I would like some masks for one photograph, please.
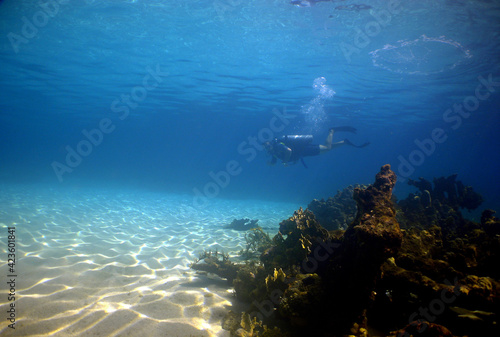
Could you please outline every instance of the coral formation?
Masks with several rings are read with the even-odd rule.
[[[500,233],[500,219],[497,218],[492,215],[496,213],[496,212],[492,210],[488,209],[484,211],[483,212],[481,218],[481,225],[488,235],[493,236],[499,235]]]
[[[377,175],[375,183],[364,189],[358,188],[354,189],[354,199],[357,203],[358,207],[358,212],[355,219],[346,232],[344,236],[344,240],[346,248],[345,252],[349,259],[353,259],[353,255],[366,255],[366,249],[371,254],[376,254],[376,257],[371,256],[371,260],[376,258],[380,263],[387,258],[395,254],[401,245],[402,235],[396,217],[396,212],[391,199],[392,195],[392,190],[396,182],[396,175],[390,169],[390,165],[385,165]]]
[[[252,318],[248,313],[243,312],[242,314],[238,314],[232,311],[231,311],[223,318],[222,325],[223,329],[227,330],[231,332],[231,337],[288,337],[288,334],[282,332],[277,328],[270,329],[255,317]]]
[[[329,240],[329,234],[316,220],[313,213],[308,210],[303,211],[301,207],[293,216],[288,219],[281,222],[278,233],[273,239],[273,247],[265,251],[261,257],[261,259],[267,271],[271,271],[277,268],[282,268],[290,273],[301,266],[301,262],[306,260],[311,253],[324,242]]]
[[[384,261],[397,253],[402,241],[402,235],[396,217],[396,212],[392,202],[392,190],[396,182],[396,175],[390,169],[390,165],[384,165],[376,176],[375,183],[364,189],[358,188],[354,189],[354,198],[358,206],[358,212],[356,218],[346,231],[343,239],[340,253],[332,267],[329,271],[328,278],[332,294],[331,301],[339,303],[346,303],[335,314],[334,324],[340,332],[346,333],[348,328],[356,327],[366,329],[366,310],[371,304],[374,288],[381,275],[381,266]]]
[[[290,219],[281,222],[279,232],[273,239],[274,245],[261,256],[265,271],[269,275],[266,279],[267,295],[271,298],[270,294],[280,294],[279,300],[274,301],[279,315],[302,332],[322,334],[333,331],[339,334],[348,333],[360,335],[366,334],[366,310],[371,300],[371,292],[380,273],[380,267],[386,258],[396,253],[401,241],[402,236],[395,218],[395,211],[391,199],[391,192],[397,178],[386,164],[377,176],[375,184],[365,189],[357,188],[354,195],[360,211],[342,239],[337,238],[321,227],[311,211],[299,209]],[[338,307],[332,303],[341,303]]]
[[[316,317],[323,317],[321,311],[327,308],[325,301],[327,291],[324,287],[321,277],[317,274],[298,274],[294,281],[290,282],[284,292],[278,307],[278,311],[281,316],[288,319],[291,325],[305,330],[317,324]]]
[[[424,337],[455,337],[446,327],[436,324],[425,321],[414,321],[409,324],[401,330],[393,332],[389,337],[415,336]]]
[[[493,228],[498,228],[499,220],[493,217],[494,212],[490,210],[483,211],[480,224],[465,219],[460,212],[461,208],[472,209],[481,203],[482,198],[470,188],[455,180],[456,176],[434,179],[434,189],[430,182],[422,178],[409,182],[420,190],[420,196],[412,195],[399,203],[402,210],[398,217],[405,226],[402,247],[394,259],[383,264],[383,277],[377,285],[375,302],[368,315],[376,326],[396,328],[408,323],[409,318],[426,320],[446,326],[454,332],[470,336],[495,335],[499,332],[496,322],[498,318],[496,314],[500,309],[500,273],[497,266],[500,262],[500,238]],[[420,199],[424,192],[428,192],[431,200],[427,207]],[[408,333],[415,327],[407,326],[404,331]]]
[[[238,299],[245,302],[251,302],[255,300],[259,300],[266,297],[265,279],[268,275],[262,266],[254,263],[248,263],[239,266],[236,279],[233,282],[235,293]]]
[[[365,188],[358,186],[352,189],[352,200],[356,203],[357,213],[345,231],[328,231],[321,224],[338,228],[352,210],[352,204],[343,209],[341,205],[347,202],[349,188],[326,201],[313,201],[310,206],[321,220],[310,210],[299,209],[288,219],[281,222],[278,233],[272,239],[259,228],[253,230],[246,235],[247,247],[241,254],[255,257],[260,254],[259,261],[251,260],[243,264],[234,264],[218,252],[205,252],[192,268],[218,274],[232,281],[237,299],[250,303],[247,313],[228,315],[223,323],[224,328],[231,331],[231,336],[284,336],[278,328],[268,329],[261,320],[269,322],[279,320],[282,331],[288,331],[293,336],[368,336],[369,327],[382,331],[388,336],[472,336],[497,335],[500,331],[498,323],[500,308],[500,221],[492,210],[484,210],[479,224],[462,217],[461,209],[475,209],[482,201],[482,197],[453,176],[434,179],[433,183],[422,178],[409,182],[420,190],[395,206],[392,191],[397,178],[386,164],[376,176],[375,183]]]
[[[239,253],[245,259],[257,258],[261,254],[267,249],[271,247],[272,241],[268,234],[264,232],[261,227],[252,228],[249,233],[245,234],[246,248]]]
[[[353,198],[354,188],[361,188],[364,186],[358,185],[353,186],[351,185],[341,191],[337,191],[337,194],[333,197],[328,198],[325,202],[324,198],[320,200],[316,199],[309,203],[307,209],[314,213],[315,217],[322,227],[328,230],[336,230],[341,229],[345,230],[349,224],[353,221],[356,215],[357,208],[356,207],[356,203]]]
[[[215,250],[214,252],[205,250],[204,252],[200,254],[199,258],[193,262],[190,266],[192,269],[203,272],[215,274],[223,278],[225,278],[231,283],[236,277],[237,273],[240,267],[229,260],[229,255]]]
[[[409,179],[408,184],[416,187],[420,191],[411,194],[404,200],[400,201],[398,204],[404,215],[401,220],[401,224],[403,228],[416,227],[425,229],[435,225],[442,227],[445,231],[449,230],[454,231],[463,224],[464,220],[459,209],[473,210],[480,206],[483,200],[481,196],[473,190],[471,186],[466,186],[460,181],[456,180],[457,174],[446,177],[434,178],[433,183],[421,177],[417,181]],[[448,227],[443,223],[447,221]]]

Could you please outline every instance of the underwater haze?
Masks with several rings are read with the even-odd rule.
[[[84,1],[5,1],[1,2],[2,28],[1,106],[2,130],[1,136],[2,180],[8,182],[45,183],[53,185],[114,185],[188,193],[202,189],[214,179],[208,174],[226,170],[227,162],[236,161],[241,169],[218,193],[203,193],[224,198],[260,198],[306,202],[313,198],[326,197],[349,184],[369,182],[382,164],[390,163],[401,178],[445,176],[455,173],[491,201],[499,199],[498,120],[499,14],[497,1],[369,1],[364,5],[350,1],[321,2],[309,7],[294,6],[285,1]],[[285,134],[313,134],[316,143],[323,143],[330,127],[347,124],[359,129],[354,141],[371,141],[371,147],[359,151],[341,148],[325,156],[308,158],[306,170],[301,163],[292,167],[268,167],[265,151],[247,140],[257,136],[257,142]],[[79,142],[87,139],[82,132],[96,129],[104,118],[112,123],[100,143],[80,150],[87,155],[67,165],[68,146],[76,151]],[[414,141],[431,139],[434,129],[443,129],[442,143],[427,147],[425,155],[411,153],[419,148]],[[312,85],[320,77],[335,94],[328,98]],[[266,134],[275,111],[289,115]],[[482,99],[475,99],[476,88],[485,81],[492,84],[479,90]],[[465,105],[463,114],[454,110],[454,105]],[[339,141],[350,134],[337,135],[333,141]],[[149,76],[148,89],[144,89],[144,79]]]
[[[381,166],[389,163],[399,179],[394,192],[401,199],[417,189],[407,185],[408,180],[454,175],[483,196],[484,201],[477,213],[466,215],[476,219],[484,208],[500,209],[500,0],[367,0],[363,1],[215,0],[4,0],[0,2],[0,214],[2,248],[6,252],[6,228],[16,227],[18,272],[15,334],[108,335],[132,334],[186,336],[203,331],[203,336],[229,336],[220,326],[220,315],[229,305],[229,295],[220,284],[196,286],[188,266],[204,247],[219,248],[234,254],[244,247],[244,235],[227,233],[221,227],[236,218],[259,219],[262,226],[276,230],[280,222],[314,199],[328,198],[349,185],[372,183]],[[268,165],[271,159],[262,144],[284,135],[313,135],[313,144],[324,144],[331,127],[356,127],[357,132],[334,132],[333,143],[348,139],[356,145],[370,142],[366,148],[343,146],[289,165]],[[7,277],[6,254],[2,253],[1,278]],[[2,315],[1,333],[14,333]],[[4,313],[12,302],[2,295],[0,310]]]

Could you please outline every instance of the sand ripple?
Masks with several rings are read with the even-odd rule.
[[[265,203],[257,201],[236,201],[214,200],[208,208],[198,209],[192,205],[191,196],[170,195],[132,191],[88,190],[57,190],[35,186],[3,186],[0,196],[0,230],[6,232],[7,226],[16,226],[17,256],[16,336],[139,336],[229,336],[220,326],[220,321],[231,305],[232,298],[224,282],[195,274],[188,266],[204,248],[221,250],[234,255],[245,246],[244,233],[226,230],[221,227],[235,218],[258,218],[262,226],[277,230],[279,222],[292,214],[299,205]],[[0,242],[2,249],[0,275],[7,275],[6,258],[6,242]],[[3,317],[0,326],[0,334],[14,335]],[[0,312],[6,312],[9,304],[5,295],[0,300]]]

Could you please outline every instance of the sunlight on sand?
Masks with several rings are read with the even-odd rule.
[[[21,189],[5,188],[0,197],[0,230],[6,232],[8,227],[16,226],[16,313],[15,332],[8,327],[9,322],[3,319],[0,328],[1,335],[32,336],[128,336],[230,336],[227,331],[222,330],[220,322],[235,300],[231,294],[225,280],[199,275],[189,269],[189,265],[204,248],[222,250],[234,256],[245,246],[244,233],[221,228],[235,218],[257,218],[262,226],[272,227],[275,233],[280,221],[291,215],[297,206],[288,204],[272,204],[253,201],[217,201],[208,209],[197,209],[191,206],[189,197],[155,194],[145,194],[104,191],[70,191],[64,193],[39,189]],[[10,303],[4,295],[0,300],[0,312],[7,312]],[[2,261],[0,275],[9,275],[6,263]],[[6,258],[6,244],[2,243],[2,259]]]

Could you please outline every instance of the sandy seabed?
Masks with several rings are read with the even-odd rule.
[[[88,189],[54,189],[37,186],[2,186],[0,191],[0,276],[2,280],[0,288],[0,334],[16,336],[161,336],[183,337],[230,336],[221,327],[221,320],[235,301],[227,282],[216,277],[196,274],[188,265],[205,249],[218,249],[235,256],[245,246],[244,233],[221,228],[236,218],[260,219],[259,224],[273,233],[277,231],[279,222],[291,216],[298,205],[251,200],[245,201],[213,200],[204,208],[196,208],[190,195],[173,195],[130,190]],[[15,250],[16,259],[13,271],[8,267],[8,227],[15,227]],[[9,281],[15,275],[15,300],[9,300]],[[10,307],[15,304],[15,330],[9,327]]]

